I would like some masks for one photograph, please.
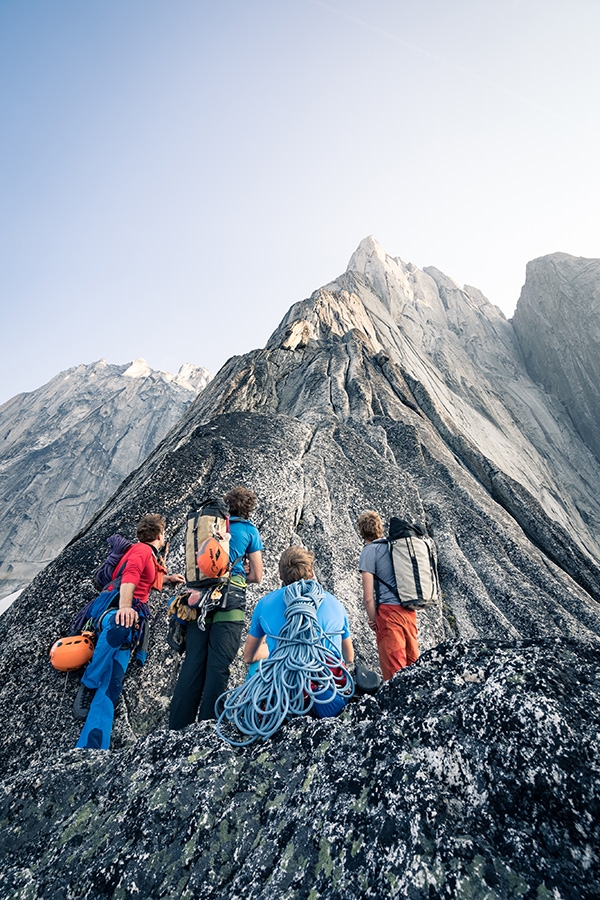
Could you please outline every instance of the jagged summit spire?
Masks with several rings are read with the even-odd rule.
[[[373,235],[369,235],[361,241],[351,257],[347,267],[347,271],[357,271],[361,272],[364,270],[365,262],[369,261],[375,258],[384,264],[391,258],[380,243]]]
[[[357,272],[369,279],[373,280],[379,286],[391,277],[393,281],[398,281],[406,288],[406,275],[418,269],[411,263],[405,264],[400,257],[392,257],[372,234],[362,240],[350,259],[346,270],[347,274]]]

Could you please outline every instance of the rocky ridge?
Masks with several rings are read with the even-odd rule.
[[[132,882],[145,897],[205,896],[386,897],[562,898],[596,896],[599,848],[596,828],[598,787],[597,707],[600,585],[600,465],[560,401],[529,377],[513,325],[474,288],[460,289],[434,268],[424,272],[387,256],[374,240],[364,241],[341,277],[292,307],[264,349],[229,360],[146,461],[0,620],[0,707],[6,727],[0,746],[7,799],[3,816],[13,829],[24,815],[33,837],[18,834],[2,871],[18,897],[71,896],[123,896]],[[130,533],[138,516],[151,508],[168,516],[172,569],[182,568],[184,518],[193,501],[243,481],[260,495],[256,518],[265,544],[266,582],[250,591],[250,609],[262,591],[277,586],[276,563],[283,548],[297,541],[316,551],[319,578],[347,604],[356,645],[365,662],[376,665],[376,650],[361,609],[356,516],[368,506],[425,523],[438,548],[444,602],[419,618],[423,658],[370,700],[355,704],[336,722],[294,721],[273,742],[246,752],[223,747],[209,725],[194,725],[178,736],[165,731],[166,712],[179,665],[164,641],[167,593],[153,602],[153,639],[146,669],[129,673],[117,712],[113,754],[74,753],[78,727],[68,713],[77,684],[56,675],[47,662],[47,649],[92,590],[90,577],[108,533]],[[72,847],[81,846],[94,862],[89,880],[74,869]],[[134,818],[136,838],[122,850],[117,824]],[[49,798],[43,814],[33,805],[40,794]],[[245,677],[239,660],[232,680]],[[47,841],[49,822],[60,836]],[[32,719],[31,695],[41,699]]]
[[[474,900],[585,900],[598,896],[600,819],[598,733],[600,725],[600,650],[564,640],[452,643],[430,651],[371,697],[351,704],[338,720],[296,719],[270,741],[240,752],[222,743],[207,722],[179,733],[158,731],[128,749],[111,753],[71,751],[32,761],[30,768],[7,779],[0,809],[4,837],[3,896],[18,900],[127,897],[222,900],[295,900],[385,898],[389,900],[436,900],[450,897]]]
[[[0,529],[0,598],[29,583],[113,493],[125,477],[144,460],[177,421],[210,378],[209,371],[186,363],[176,375],[152,370],[144,359],[123,366],[109,365],[104,359],[89,365],[80,365],[59,374],[47,384],[30,393],[17,395],[0,407],[0,497],[3,513]]]

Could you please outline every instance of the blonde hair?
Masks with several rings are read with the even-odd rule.
[[[372,510],[367,510],[360,514],[357,522],[360,535],[366,541],[370,542],[383,537],[384,531],[382,519],[376,511]]]
[[[293,546],[283,552],[280,558],[279,565],[279,571],[280,577],[284,585],[288,585],[301,579],[312,579],[314,576],[314,554],[303,547]]]

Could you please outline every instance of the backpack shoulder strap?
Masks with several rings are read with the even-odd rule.
[[[375,580],[386,587],[393,595],[399,599],[397,590],[375,573],[372,573]],[[374,543],[386,545],[391,556],[392,552],[392,541],[385,537],[383,537],[370,542]],[[379,601],[378,593],[376,590],[375,595],[376,607],[380,606]]]
[[[201,511],[198,508],[193,515],[193,524],[192,528],[193,538],[193,548],[195,571],[195,577],[196,581],[200,581],[201,574],[197,564],[197,556],[199,548],[198,535],[197,531],[198,521],[201,515]]]
[[[127,556],[132,547],[136,544],[132,544],[132,546],[125,553],[121,560],[118,568],[115,572],[108,587],[112,590],[116,589],[120,589],[121,579],[127,564]]]
[[[398,597],[397,589],[395,589],[387,582],[374,573],[373,572],[373,577],[379,582],[385,586],[394,596]],[[380,605],[379,604],[379,599],[376,595],[376,606]]]

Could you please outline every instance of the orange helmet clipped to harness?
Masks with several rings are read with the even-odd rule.
[[[50,660],[55,669],[64,672],[76,671],[84,666],[91,660],[94,650],[94,645],[91,632],[84,632],[83,634],[61,638],[55,642],[50,651]]]
[[[218,578],[226,574],[229,563],[229,555],[227,550],[223,543],[212,536],[202,542],[198,550],[196,559],[198,568],[203,575],[207,578]]]

